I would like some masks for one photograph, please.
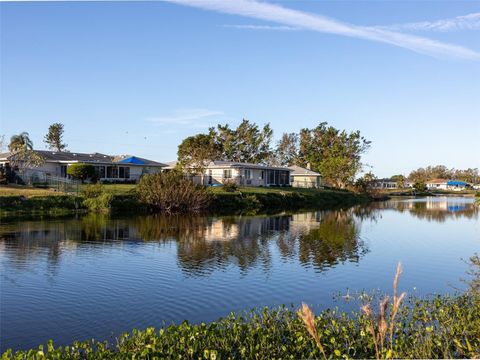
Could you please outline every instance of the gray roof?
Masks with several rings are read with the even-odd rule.
[[[374,182],[392,182],[396,183],[397,181],[393,179],[389,178],[383,178],[381,179],[376,179],[371,181]]]
[[[261,169],[282,170],[290,171],[292,170],[286,167],[278,167],[259,164],[248,163],[244,162],[238,162],[228,161],[216,160],[211,162],[208,166],[208,168],[220,168],[229,167],[250,168]]]
[[[218,160],[214,160],[209,163],[206,167],[207,169],[210,168],[246,168],[261,169],[278,170],[291,171],[288,167],[278,167],[259,164],[248,163]],[[167,162],[167,169],[172,169],[177,165],[178,161],[173,161],[171,162]]]
[[[115,157],[113,161],[116,162],[121,162],[124,160],[131,159],[135,159],[135,161],[138,161],[144,164],[141,164],[137,163],[137,165],[156,166],[166,167],[167,165],[168,164],[158,162],[144,158],[132,155],[124,155],[116,157]],[[136,165],[135,162],[124,162],[125,165]]]
[[[125,157],[115,158],[114,156],[98,153],[93,153],[63,152],[52,151],[42,150],[35,150],[35,152],[42,156],[46,162],[71,162],[94,163],[114,163],[118,161],[127,158]],[[155,166],[165,166],[165,164],[160,163],[150,160],[136,157],[146,163],[146,165]],[[8,160],[11,154],[10,152],[0,154],[0,159]],[[136,165],[134,164],[127,164],[130,165]]]
[[[291,175],[295,176],[320,176],[320,173],[316,172],[312,170],[308,169],[299,166],[293,165],[295,166],[289,166],[289,168],[292,172],[291,171]]]

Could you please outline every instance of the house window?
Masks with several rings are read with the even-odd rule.
[[[232,178],[232,170],[230,169],[225,169],[224,172],[224,177],[225,179],[229,179]]]
[[[129,179],[130,177],[130,168],[128,167],[119,167],[119,178],[125,179]]]
[[[105,178],[105,166],[96,166],[94,167],[96,176],[100,179]]]
[[[61,165],[60,168],[60,176],[63,177],[67,177],[67,165]]]
[[[250,169],[246,169],[244,170],[245,178],[248,179],[252,179],[251,169],[250,171]]]
[[[261,174],[261,180],[264,180],[264,172],[262,169]]]
[[[115,166],[107,166],[107,178],[118,178],[118,168]]]

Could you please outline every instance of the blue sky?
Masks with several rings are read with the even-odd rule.
[[[407,172],[420,166],[439,164],[457,168],[480,167],[480,1],[398,1],[277,1],[261,2],[197,0],[194,4],[179,0],[171,2],[71,2],[1,3],[0,130],[7,137],[28,130],[36,148],[44,148],[43,137],[50,123],[65,123],[65,139],[71,151],[137,155],[161,161],[175,160],[178,143],[187,136],[206,131],[208,127],[220,123],[235,125],[244,117],[261,124],[270,122],[277,136],[326,121],[338,128],[361,131],[373,144],[365,159],[378,177]]]

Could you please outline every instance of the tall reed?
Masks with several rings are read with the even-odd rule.
[[[369,302],[360,308],[364,314],[369,318],[369,325],[368,330],[372,335],[375,347],[376,357],[378,360],[384,353],[387,358],[393,357],[394,334],[395,330],[395,320],[399,310],[400,306],[406,295],[405,291],[399,295],[398,295],[397,291],[400,275],[402,271],[401,263],[398,263],[393,284],[393,302],[388,315],[389,296],[385,296],[379,303],[379,311],[376,317]],[[386,343],[388,339],[389,345],[389,351],[385,354]],[[387,334],[388,333],[389,337],[387,340]]]

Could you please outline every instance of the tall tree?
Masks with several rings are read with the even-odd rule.
[[[33,150],[33,142],[30,140],[28,132],[23,132],[17,135],[13,135],[10,140],[10,142],[8,146],[9,151],[13,153],[14,152],[21,150]]]
[[[300,155],[303,161],[311,164],[312,169],[320,172],[325,180],[337,187],[344,188],[349,184],[353,183],[355,176],[362,170],[361,156],[370,148],[370,141],[366,140],[358,131],[348,133],[344,130],[341,131],[327,124],[323,122],[313,129],[302,129],[300,133]]]
[[[215,142],[212,135],[198,134],[184,139],[180,145],[179,145],[177,154],[180,166],[188,170],[191,169],[194,174],[201,176],[202,185],[204,177],[205,170],[211,160],[216,160],[222,151]]]
[[[44,138],[44,142],[48,145],[49,149],[51,149],[60,152],[64,150],[67,146],[67,144],[63,143],[63,141],[64,125],[60,123],[54,123],[49,126],[48,132],[45,136]]]
[[[298,164],[299,160],[299,135],[295,133],[283,133],[282,137],[278,142],[275,150],[272,155],[272,159],[271,164],[278,166],[287,166],[294,165]]]
[[[43,157],[33,150],[33,143],[29,137],[29,133],[25,132],[20,133],[20,134],[12,136],[10,140],[10,144],[8,146],[9,151],[11,152],[10,159],[13,168],[17,168],[22,174],[26,168],[35,167],[41,166],[44,162]]]
[[[397,185],[397,187],[401,188],[405,188],[406,186],[406,182],[407,180],[405,176],[401,174],[397,174],[399,175],[394,175],[390,178],[395,181]]]
[[[273,131],[268,123],[260,129],[258,125],[247,120],[243,119],[239,126],[235,129],[231,129],[228,124],[224,125],[218,125],[217,128],[210,128],[210,134],[214,139],[218,147],[222,149],[221,155],[221,159],[229,161],[259,163],[265,163],[269,160],[271,152],[270,144],[272,139]]]
[[[411,180],[415,182],[426,182],[426,181],[438,178],[443,179],[449,179],[455,177],[455,169],[449,169],[443,165],[437,165],[435,166],[428,166],[425,168],[419,168],[411,172],[408,177]]]

